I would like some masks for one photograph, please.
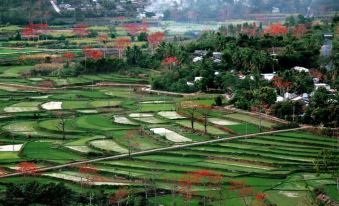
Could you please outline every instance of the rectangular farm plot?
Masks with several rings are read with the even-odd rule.
[[[117,124],[113,122],[114,121],[104,116],[98,115],[85,115],[87,116],[82,116],[77,119],[76,121],[76,125],[81,128],[86,129],[92,129],[105,131],[118,130],[125,129],[129,129],[135,127],[134,125],[129,125]]]
[[[183,116],[174,111],[160,111],[162,112],[158,112],[158,115],[167,119],[174,120],[181,119],[185,119],[187,118]]]
[[[62,107],[65,109],[80,109],[95,108],[110,107],[114,107],[118,106],[121,102],[120,101],[112,100],[99,100],[95,101],[64,101]]]
[[[18,144],[14,145],[1,145],[0,148],[0,152],[9,152],[13,151],[14,152],[20,151],[23,145],[24,144]],[[0,154],[1,156],[1,153]]]
[[[208,121],[211,123],[222,126],[235,125],[240,124],[238,123],[233,121],[217,118],[208,118]]]
[[[256,125],[248,123],[246,124],[247,123],[243,123],[241,124],[231,125],[225,126],[238,134],[249,134],[258,133],[260,130],[258,125]]]
[[[95,140],[90,142],[90,145],[95,148],[101,150],[114,152],[121,153],[128,153],[128,150],[125,148],[119,145],[114,141],[109,139],[105,139],[101,140]]]
[[[130,147],[129,146],[133,148],[133,151],[138,151],[151,149],[158,148],[166,146],[166,145],[163,141],[159,140],[156,138],[147,134],[140,134],[139,130],[121,130],[117,131],[113,131],[108,134],[113,137],[114,141],[120,145],[126,148]]]
[[[51,142],[30,142],[25,145],[25,146],[22,152],[23,157],[28,158],[26,159],[43,160],[47,160],[61,162],[65,162],[77,160],[81,160],[82,158],[80,155],[60,149],[58,145],[55,145]]]
[[[133,113],[129,115],[129,116],[135,120],[147,123],[154,124],[158,124],[165,123],[165,122],[159,119],[154,117],[154,114],[150,113]]]
[[[28,71],[29,71],[34,67],[32,66],[13,66],[11,67],[0,67],[0,77],[20,77],[21,73]]]
[[[38,106],[42,103],[40,102],[22,102],[20,103],[14,104],[10,106],[4,108],[4,111],[10,113],[24,112],[28,112],[39,111],[39,107]]]
[[[94,150],[87,146],[67,146],[65,147],[76,152],[87,154],[94,151]]]
[[[106,107],[114,107],[118,106],[121,102],[122,101],[112,100],[96,100],[98,101],[94,101],[90,102],[90,105],[95,108]]]
[[[64,180],[70,181],[78,183],[85,182],[88,184],[99,186],[101,185],[114,186],[121,186],[130,185],[127,183],[119,182],[108,179],[107,178],[103,181],[104,180],[97,181],[93,181],[89,179],[87,174],[86,177],[82,177],[85,175],[79,173],[73,172],[63,172],[61,173],[48,173],[43,175],[46,176]]]
[[[261,124],[260,123],[260,119],[256,117],[244,114],[236,113],[231,114],[225,115],[226,118],[228,118],[245,122],[247,122],[257,125]],[[262,121],[262,126],[264,127],[271,128],[277,124],[274,123],[269,121],[263,120]]]
[[[130,125],[138,125],[134,122],[133,122],[126,117],[122,116],[115,115],[114,118],[114,122],[116,123]]]
[[[60,102],[52,101],[53,102],[48,102],[41,105],[42,108],[46,110],[61,110],[62,108],[62,104],[64,103]]]
[[[207,131],[209,134],[218,135],[224,135],[228,134],[228,133],[217,128],[210,126],[207,127]],[[191,122],[188,120],[180,120],[176,122],[176,123],[186,128],[191,128]],[[202,132],[204,131],[204,125],[198,122],[194,122],[194,128]]]
[[[0,163],[9,163],[14,161],[15,162],[21,159],[20,158],[18,155],[18,152],[14,152],[10,151],[12,152],[0,152]]]
[[[168,140],[177,143],[187,142],[191,142],[192,140],[177,133],[172,131],[165,128],[152,128],[154,129],[149,129],[156,134],[161,135],[159,136],[163,136]]]
[[[172,104],[141,104],[141,112],[151,112],[164,111],[168,111],[175,110],[175,106]]]

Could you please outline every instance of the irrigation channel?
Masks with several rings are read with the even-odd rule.
[[[204,145],[224,142],[237,139],[248,138],[252,138],[263,135],[267,135],[279,133],[295,131],[309,129],[314,127],[311,126],[303,126],[303,127],[281,130],[271,131],[253,134],[243,135],[231,137],[223,138],[212,140],[198,142],[172,146],[161,148],[142,151],[138,152],[134,152],[129,154],[124,154],[105,157],[88,160],[74,162],[48,167],[43,167],[36,170],[34,172],[40,173],[64,168],[69,167],[79,166],[80,165],[92,163],[108,160],[117,160],[142,155],[146,155],[154,153],[167,151],[181,149],[189,147],[199,146]],[[25,174],[25,172],[17,172],[13,173],[7,174],[0,176],[0,178],[4,178],[18,176]],[[30,171],[25,171],[28,172]]]

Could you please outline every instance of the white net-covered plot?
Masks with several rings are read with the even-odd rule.
[[[189,142],[193,141],[192,140],[177,133],[173,131],[169,130],[165,128],[155,128],[151,129],[151,131],[158,135],[163,136],[168,140],[176,143]]]

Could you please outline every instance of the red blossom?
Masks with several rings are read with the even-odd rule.
[[[119,203],[124,200],[124,199],[128,197],[129,194],[127,190],[123,188],[119,188],[121,189],[118,189],[115,193],[110,196],[109,200],[109,204]]]
[[[89,53],[89,57],[95,60],[98,60],[102,58],[103,56],[103,52],[99,50],[91,50]]]
[[[289,89],[291,87],[292,83],[287,81],[283,80],[283,78],[279,77],[274,77],[273,80],[273,85],[278,88],[281,89]]]
[[[29,38],[33,36],[34,34],[34,29],[29,25],[25,27],[21,30],[23,31],[21,32],[23,37]]]
[[[148,40],[149,44],[153,45],[151,46],[156,46],[160,44],[163,40],[164,42],[165,34],[162,32],[155,32],[157,33],[153,33],[148,36]]]
[[[140,32],[146,32],[144,33],[148,32],[148,28],[149,26],[147,22],[145,21],[143,21],[140,27]]]
[[[308,30],[305,24],[300,24],[296,25],[293,31],[293,35],[298,38],[299,38],[305,35],[308,31]]]
[[[256,193],[256,199],[259,200],[264,200],[266,198],[266,194],[262,193],[258,193],[257,195]]]
[[[108,35],[104,34],[102,34],[98,36],[98,41],[103,43],[106,44],[108,40]]]
[[[86,24],[78,24],[74,26],[73,31],[74,34],[82,38],[83,37],[87,36],[89,34],[88,27]]]
[[[118,50],[119,54],[119,58],[123,57],[122,56],[123,51],[128,47],[132,46],[131,45],[131,41],[130,38],[118,38],[114,40],[114,44],[116,49]]]
[[[92,48],[87,46],[88,47],[84,47],[83,50],[83,52],[86,58],[90,58],[96,60],[101,59],[103,56],[103,52],[99,50],[95,49]]]
[[[66,54],[65,52],[63,56],[65,56],[63,57],[67,59],[67,61],[70,61],[74,59],[75,58],[75,54],[71,52],[66,52]]]
[[[288,31],[287,27],[284,26],[280,23],[274,23],[268,26],[268,27],[264,29],[263,33],[266,34],[273,36],[280,36],[284,35],[288,33]]]
[[[311,69],[313,70],[310,70],[310,75],[314,78],[319,78],[317,79],[322,80],[324,76],[324,74],[320,71],[315,69]]]
[[[162,63],[166,65],[170,65],[175,63],[179,60],[175,57],[168,57],[164,59]]]
[[[123,21],[127,18],[124,16],[118,16],[117,19],[121,21]]]
[[[84,165],[79,168],[79,172],[83,174],[95,174],[97,173],[97,169],[95,167],[88,165]]]
[[[139,32],[140,32],[141,29],[140,25],[139,25],[135,23],[127,23],[129,24],[124,24],[124,27],[127,32],[132,36],[134,36]]]
[[[18,164],[18,167],[17,172],[20,173],[24,174],[25,175],[32,175],[36,174],[37,168],[36,164],[31,162],[22,162]]]

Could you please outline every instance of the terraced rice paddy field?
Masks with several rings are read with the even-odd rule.
[[[1,173],[8,173],[14,172],[18,163],[24,161],[34,162],[40,167],[50,166],[103,157],[203,141],[259,132],[259,121],[257,117],[217,110],[209,111],[207,134],[201,119],[203,110],[197,110],[194,131],[191,127],[191,121],[187,111],[178,110],[177,104],[187,100],[177,97],[166,97],[135,93],[132,88],[102,87],[41,91],[25,91],[9,86],[0,86],[0,126],[2,132],[0,138],[0,157]],[[155,185],[157,189],[157,195],[150,193],[148,197],[149,204],[174,205],[200,205],[203,198],[211,205],[245,205],[244,197],[248,203],[258,201],[256,195],[261,192],[266,194],[266,203],[278,204],[280,206],[303,205],[309,199],[309,189],[320,187],[324,187],[331,198],[339,200],[335,190],[335,181],[330,174],[316,175],[312,165],[320,150],[327,148],[337,155],[339,144],[337,140],[303,131],[258,136],[254,138],[243,138],[219,143],[209,144],[115,160],[98,161],[89,166],[96,168],[97,173],[91,175],[80,173],[79,167],[71,167],[47,172],[31,177],[29,181],[48,182],[62,181],[68,186],[80,192],[87,192],[89,188],[82,188],[81,185],[95,175],[95,181],[91,181],[91,190],[98,192],[102,189],[111,192],[123,187],[132,191],[137,195],[146,190],[153,191]],[[218,184],[195,184],[190,187],[191,195],[188,200],[184,193],[183,180],[196,171],[212,171],[223,177]],[[0,186],[10,183],[20,183],[23,177],[0,178]],[[278,123],[262,120],[263,131],[270,131]],[[241,188],[234,188],[234,182],[242,183],[248,193],[241,197],[238,192]],[[207,105],[213,98],[193,100]],[[1,73],[11,78],[16,75],[15,71],[8,72]],[[23,71],[23,67],[16,71]]]

